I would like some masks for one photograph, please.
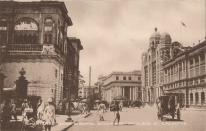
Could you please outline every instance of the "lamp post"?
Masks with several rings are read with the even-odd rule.
[[[68,117],[66,121],[67,122],[72,122],[73,121],[71,117],[71,109],[70,111],[71,107],[70,108],[71,104],[71,88],[70,90],[71,86],[72,78],[72,73],[70,70],[67,75],[69,76],[67,76],[68,80],[67,85],[68,83],[67,88],[67,93],[68,107],[67,111],[68,109],[68,115],[67,113]]]

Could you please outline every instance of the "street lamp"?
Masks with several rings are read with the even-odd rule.
[[[68,117],[66,121],[67,122],[72,122],[73,121],[71,117],[71,109],[70,111],[71,107],[70,108],[71,104],[71,91],[70,87],[71,89],[72,77],[72,73],[70,70],[67,75],[68,80],[67,78],[68,82],[67,80],[67,93],[68,107],[67,111],[68,109],[68,115],[67,113]]]

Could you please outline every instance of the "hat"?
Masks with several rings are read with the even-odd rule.
[[[49,102],[53,102],[52,98],[50,98],[46,101]]]

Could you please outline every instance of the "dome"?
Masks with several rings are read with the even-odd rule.
[[[165,41],[165,43],[171,43],[171,37],[169,33],[165,32],[161,34],[161,38],[160,36],[161,41]]]

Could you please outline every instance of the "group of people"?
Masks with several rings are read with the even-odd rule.
[[[43,102],[40,98],[39,100],[36,106],[37,107],[33,107],[31,103],[31,102],[26,99],[23,102],[21,106],[22,119],[22,123],[25,124],[25,126],[30,122],[35,121],[35,124],[43,125],[42,126],[45,130],[46,131],[51,131],[51,127],[56,123],[55,109],[55,105],[53,104],[53,100],[54,99],[50,98],[46,101],[48,102]],[[14,120],[17,120],[17,114],[16,105],[14,101],[15,100],[6,100],[2,102],[0,106],[1,115],[2,125],[9,125],[9,123],[13,116]],[[2,127],[5,128],[7,127]]]

